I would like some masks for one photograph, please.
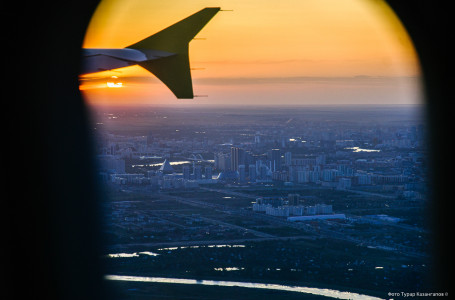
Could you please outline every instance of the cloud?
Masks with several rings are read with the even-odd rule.
[[[239,77],[225,78],[221,77],[211,78],[197,78],[192,81],[196,84],[211,85],[240,85],[263,84],[318,84],[328,84],[373,85],[381,85],[400,84],[406,82],[414,82],[420,78],[416,77],[385,77],[379,76],[379,77],[363,75],[357,75],[359,76],[345,77],[323,77],[305,76],[283,77]]]

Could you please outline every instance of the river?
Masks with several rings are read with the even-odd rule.
[[[230,287],[238,287],[262,289],[277,290],[295,292],[322,296],[339,299],[371,300],[376,299],[382,299],[376,297],[349,292],[327,289],[307,287],[297,286],[292,286],[276,284],[255,283],[249,282],[222,281],[208,280],[185,279],[179,278],[149,277],[135,276],[107,275],[104,278],[108,280],[119,281],[141,282],[160,283],[168,283],[177,284],[198,285],[217,286]]]

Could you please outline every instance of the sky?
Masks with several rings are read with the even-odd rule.
[[[221,7],[222,11],[218,12],[190,44],[190,61],[195,95],[201,96],[191,100],[176,99],[172,92],[152,74],[138,66],[80,76],[80,88],[87,103],[107,105],[197,106],[258,105],[367,105],[422,104],[421,73],[417,56],[409,37],[399,20],[390,8],[381,0],[186,0],[159,1],[145,0],[102,0],[90,22],[83,45],[84,48],[123,48],[155,33],[206,7]]]

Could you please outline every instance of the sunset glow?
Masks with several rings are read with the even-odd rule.
[[[108,82],[106,83],[107,87],[112,88],[119,88],[123,87],[123,86],[122,82]]]
[[[279,1],[240,0],[226,1],[194,0],[157,1],[139,0],[127,1],[103,0],[96,11],[89,26],[83,48],[122,48],[153,34],[206,7],[218,6],[226,10],[218,13],[190,44],[190,60],[195,94],[210,96],[193,100],[177,100],[167,88],[156,77],[140,67],[136,66],[81,76],[81,88],[88,103],[167,105],[185,105],[276,104],[278,98],[283,105],[328,104],[420,104],[420,70],[415,51],[406,32],[396,16],[383,1],[355,0],[311,0],[303,1],[287,0]],[[122,88],[108,89],[106,85],[112,76],[117,76],[122,83]]]

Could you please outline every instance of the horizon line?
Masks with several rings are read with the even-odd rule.
[[[244,109],[251,108],[249,109],[268,108],[318,108],[316,107],[327,108],[331,107],[334,108],[373,108],[377,107],[381,108],[390,107],[423,107],[427,105],[424,103],[405,103],[389,104],[391,103],[383,104],[375,103],[353,104],[348,103],[346,104],[320,104],[322,103],[314,104],[309,104],[311,103],[297,105],[295,104],[244,104],[246,105],[238,104],[209,104],[193,103],[194,105],[185,103],[181,105],[175,104],[170,105],[137,103],[128,104],[122,103],[117,104],[113,103],[108,104],[100,103],[85,103],[85,106],[89,108],[92,107],[97,108],[101,107],[110,108],[131,108],[135,107],[160,108],[169,108],[173,109],[180,108],[190,109],[211,108],[235,108]]]

